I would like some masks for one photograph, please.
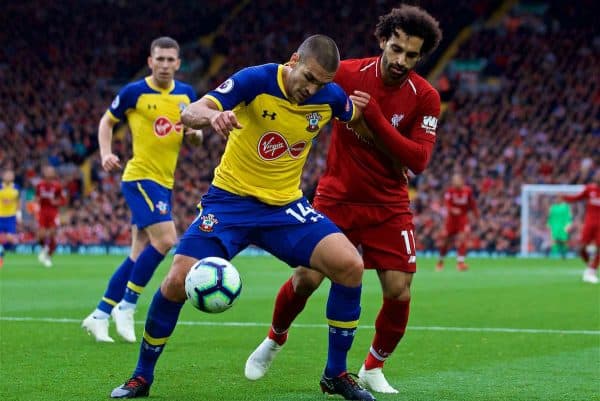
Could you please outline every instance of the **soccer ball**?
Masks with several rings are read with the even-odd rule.
[[[188,299],[193,306],[202,311],[209,313],[220,313],[230,308],[241,293],[242,283],[237,269],[227,260],[217,257],[207,257],[196,262],[192,267],[185,279],[185,290]]]

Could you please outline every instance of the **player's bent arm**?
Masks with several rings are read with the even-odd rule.
[[[194,129],[200,129],[210,125],[211,119],[220,113],[218,106],[211,100],[204,97],[192,103],[184,109],[181,115],[181,122],[187,127]]]
[[[383,142],[391,155],[414,173],[418,174],[424,171],[430,159],[432,153],[434,142],[427,140],[418,138],[414,140],[407,138],[402,135],[398,135],[398,131],[390,124],[381,111],[378,104],[372,98],[364,111],[364,115],[369,125],[372,129]]]
[[[100,153],[102,158],[112,153],[112,142],[113,130],[116,123],[115,121],[111,119],[108,112],[103,115],[100,121],[98,131],[98,137]]]
[[[98,137],[101,161],[103,169],[106,171],[110,171],[116,168],[120,168],[121,167],[118,156],[112,153],[112,145],[111,147],[114,126],[116,125],[116,121],[110,118],[110,114],[106,112],[100,121],[98,131]]]
[[[226,137],[228,136],[229,132],[235,128],[242,128],[233,112],[229,110],[224,111],[220,111],[218,105],[208,97],[204,97],[199,100],[191,104],[182,112],[181,117],[182,123],[186,126],[195,129],[200,129],[209,125],[218,133]]]

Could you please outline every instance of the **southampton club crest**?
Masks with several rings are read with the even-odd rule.
[[[313,112],[308,114],[304,117],[308,120],[308,127],[305,129],[309,132],[315,132],[319,130],[319,125],[318,127],[319,122],[324,118],[317,112]]]
[[[168,205],[164,201],[160,201],[155,205],[161,215],[164,215],[168,213]]]
[[[218,219],[215,218],[213,214],[209,214],[207,215],[201,216],[200,221],[201,223],[199,227],[201,231],[208,232],[212,232],[215,224],[218,224]]]

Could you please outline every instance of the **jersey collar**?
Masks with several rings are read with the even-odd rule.
[[[287,100],[289,100],[289,97],[286,91],[283,78],[283,72],[286,67],[285,65],[280,65],[278,66],[277,75],[277,83],[280,89]]]
[[[161,88],[153,84],[152,78],[153,77],[149,76],[145,78],[145,80],[147,84],[150,88],[163,94],[167,94],[171,92],[174,88],[175,84],[174,80],[172,81],[170,87],[166,89]]]

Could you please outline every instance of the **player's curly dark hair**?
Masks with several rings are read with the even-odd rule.
[[[389,13],[379,17],[379,21],[375,30],[375,36],[379,39],[384,38],[389,39],[396,29],[400,29],[410,36],[416,36],[424,40],[421,50],[421,55],[426,56],[435,50],[441,41],[442,36],[442,32],[439,26],[439,22],[425,10],[419,7],[410,5],[403,4],[397,8],[392,9]]]

